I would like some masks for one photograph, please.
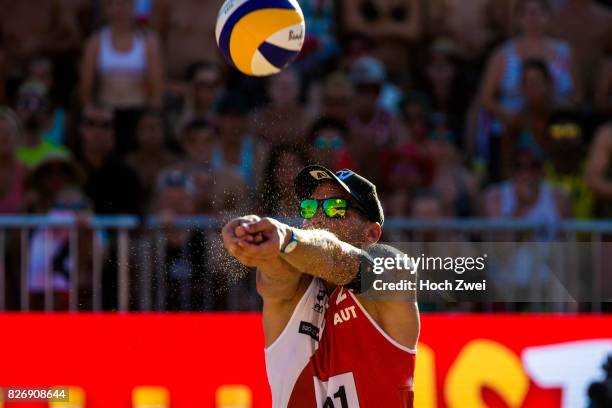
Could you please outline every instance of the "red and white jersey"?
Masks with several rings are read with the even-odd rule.
[[[286,408],[295,384],[299,376],[307,365],[318,347],[320,336],[323,330],[325,314],[328,297],[326,288],[321,280],[313,278],[308,288],[295,308],[291,317],[280,336],[270,345],[265,350],[266,368],[272,394],[272,408]]]
[[[395,341],[384,332],[365,310],[352,292],[339,286],[329,298],[318,346],[295,380],[292,379],[292,385],[288,400],[286,388],[279,396],[274,380],[286,373],[279,373],[269,378],[272,390],[274,408],[413,408],[413,380],[416,350],[405,347]],[[275,352],[266,351],[266,357]],[[268,365],[268,373],[273,368]],[[293,379],[295,373],[289,372]]]

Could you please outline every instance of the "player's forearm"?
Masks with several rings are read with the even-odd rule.
[[[262,265],[257,268],[256,284],[258,293],[265,300],[289,300],[294,296],[298,288],[301,273],[286,262],[278,257],[275,261]]]
[[[327,231],[319,230],[302,230],[294,229],[298,244],[294,250],[287,254],[279,254],[281,258],[301,272],[317,277],[336,285],[345,285],[352,281],[358,273],[360,261],[361,250],[351,245],[341,241],[333,234]]]

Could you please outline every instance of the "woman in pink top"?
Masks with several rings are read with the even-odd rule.
[[[19,213],[23,199],[24,191],[24,179],[26,175],[26,169],[16,160],[16,150],[19,133],[19,123],[17,117],[13,111],[6,107],[0,107],[0,214]]]

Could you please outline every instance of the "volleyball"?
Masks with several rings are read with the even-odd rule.
[[[286,67],[297,57],[304,43],[305,31],[305,23],[303,14],[297,0],[226,0],[219,12],[216,25],[216,38],[217,44],[226,61],[244,74],[252,76],[266,76],[278,73]]]

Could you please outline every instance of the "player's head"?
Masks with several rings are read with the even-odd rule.
[[[375,185],[366,179],[349,170],[342,170],[336,173],[322,166],[314,165],[302,169],[295,179],[295,187],[296,195],[300,201],[300,214],[304,220],[303,227],[308,228],[314,228],[327,230],[335,234],[342,240],[357,246],[364,244],[373,244],[379,240],[382,233],[382,226],[384,222],[384,216],[380,202],[378,198]]]

